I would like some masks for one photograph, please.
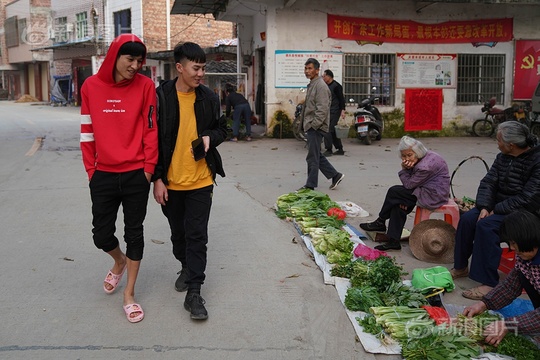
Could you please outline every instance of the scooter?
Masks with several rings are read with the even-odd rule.
[[[355,127],[358,139],[366,145],[370,145],[373,140],[381,140],[384,127],[382,117],[378,109],[374,105],[375,101],[379,100],[378,96],[373,95],[362,100],[357,107],[358,110],[354,113],[355,121]],[[373,92],[376,93],[376,88],[372,88]],[[354,102],[354,99],[350,100]]]

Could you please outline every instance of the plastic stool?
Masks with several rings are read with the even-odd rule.
[[[429,219],[432,213],[443,213],[445,222],[450,224],[457,229],[458,224],[460,215],[459,214],[459,207],[453,199],[448,199],[448,203],[432,211],[418,206],[416,208],[416,212],[414,221],[414,225],[415,225],[424,220]]]
[[[502,248],[502,252],[500,262],[498,269],[500,271],[506,274],[507,274],[514,268],[515,262],[515,252],[513,251],[509,248]]]

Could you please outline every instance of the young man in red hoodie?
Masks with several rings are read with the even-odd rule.
[[[108,253],[114,260],[114,265],[107,275],[103,285],[104,291],[109,294],[115,291],[127,268],[127,282],[124,292],[123,308],[129,322],[140,322],[144,317],[143,308],[134,300],[134,289],[143,253],[144,244],[143,235],[143,224],[146,214],[150,182],[158,157],[158,143],[156,121],[156,97],[155,86],[152,80],[138,73],[145,60],[147,50],[142,41],[133,34],[122,34],[113,41],[98,73],[88,78],[84,83],[81,90],[81,146],[83,162],[88,175],[92,202],[93,226],[93,239],[96,247]],[[115,224],[120,204],[123,208],[126,249],[125,254],[121,249],[115,233]]]

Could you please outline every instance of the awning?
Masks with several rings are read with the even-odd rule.
[[[186,15],[195,14],[212,14],[216,19],[220,12],[224,12],[228,3],[228,0],[176,0],[173,5],[171,10],[171,14],[182,14]]]
[[[38,48],[34,48],[30,50],[32,51],[52,50],[63,49],[68,49],[74,47],[85,47],[91,45],[95,45],[95,38],[93,37],[86,37],[84,38],[75,40],[75,41],[56,43],[49,46]],[[97,40],[101,42],[102,39]]]

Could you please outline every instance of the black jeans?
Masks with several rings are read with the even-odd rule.
[[[391,238],[398,241],[400,240],[402,231],[407,219],[407,215],[413,210],[416,205],[417,200],[416,196],[412,194],[413,190],[411,189],[407,189],[401,185],[394,185],[388,189],[382,208],[379,214],[379,217],[384,220],[389,219],[389,222],[387,230],[387,235]],[[406,205],[407,210],[403,210],[399,205]]]
[[[140,261],[143,256],[144,243],[143,230],[143,223],[146,216],[150,185],[142,169],[121,173],[115,173],[96,171],[92,177],[89,184],[92,202],[93,226],[93,239],[96,247],[106,252],[113,251],[120,243],[115,235],[117,215],[120,205],[122,205],[124,217],[124,240],[126,244],[126,256],[133,261]]]
[[[182,267],[188,269],[189,275],[187,280],[188,288],[193,289],[199,289],[204,282],[207,259],[208,224],[212,202],[213,189],[213,185],[198,189],[185,191],[180,191],[168,190],[168,200],[165,206],[162,206],[162,210],[168,220],[171,231],[171,240],[173,248],[173,256],[182,263]]]
[[[332,145],[338,150],[343,150],[343,146],[340,138],[338,138],[336,134],[335,127],[338,123],[341,113],[341,112],[337,113],[330,113],[329,131],[324,138],[324,145],[326,150],[330,152],[332,151]]]

